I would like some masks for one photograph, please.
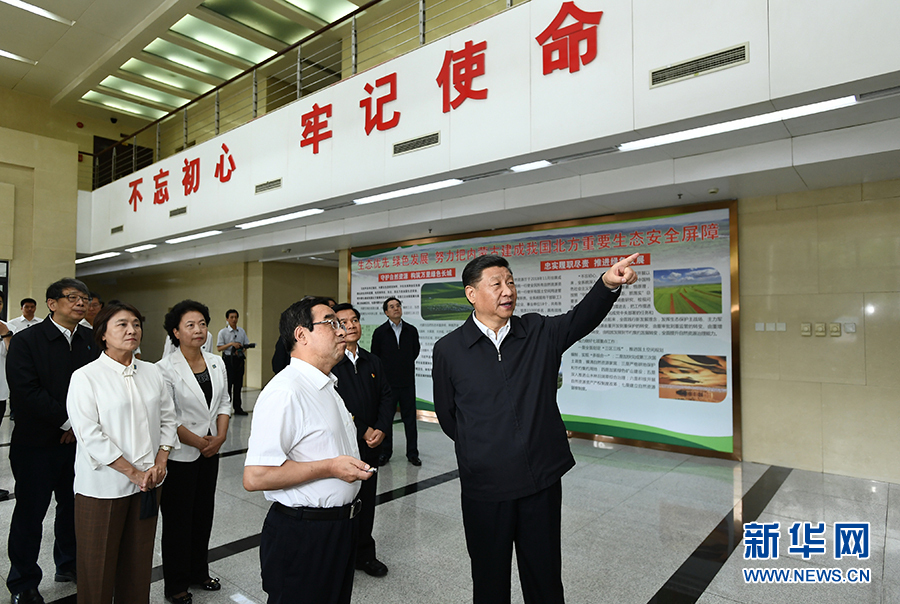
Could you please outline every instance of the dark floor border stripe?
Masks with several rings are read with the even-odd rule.
[[[245,454],[249,450],[247,448],[239,449],[218,454],[220,458],[232,457],[233,456]]]
[[[694,604],[702,595],[733,552],[740,544],[743,538],[743,525],[757,520],[760,514],[765,508],[791,472],[790,468],[771,466],[756,482],[733,509],[712,531],[655,595],[649,600],[647,604]]]
[[[423,490],[446,483],[458,478],[459,474],[458,469],[439,475],[380,494],[376,498],[376,505],[380,505]],[[260,545],[261,534],[258,533],[209,550],[209,562],[212,563],[247,551],[256,548]],[[76,593],[53,601],[48,604],[77,604]],[[151,583],[162,580],[162,565],[152,568]],[[220,456],[230,456],[245,453],[246,449],[220,454]]]

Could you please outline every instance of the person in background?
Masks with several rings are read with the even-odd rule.
[[[164,325],[170,339],[179,348],[158,363],[174,402],[177,415],[177,435],[182,446],[169,457],[166,494],[161,503],[163,518],[162,546],[164,591],[166,598],[174,604],[190,604],[193,598],[187,587],[194,584],[207,591],[218,591],[221,586],[218,580],[210,577],[208,565],[208,552],[213,520],[219,461],[218,453],[226,438],[231,412],[227,375],[222,358],[202,350],[208,335],[209,310],[207,306],[192,300],[185,300],[175,305],[165,317]]]
[[[372,353],[378,357],[384,365],[391,388],[395,406],[399,403],[401,418],[404,424],[406,440],[406,455],[409,462],[415,466],[421,466],[417,442],[415,372],[415,363],[420,351],[418,331],[414,326],[402,320],[402,307],[400,301],[393,296],[383,302],[383,310],[388,319],[385,323],[376,328],[372,336],[371,343]],[[387,430],[379,459],[379,465],[385,464],[390,460],[393,450],[393,430]]]
[[[79,323],[86,327],[92,328],[95,318],[103,306],[103,301],[97,293],[91,291],[91,301],[88,305],[84,319]]]
[[[70,424],[66,404],[70,379],[74,371],[98,358],[101,349],[94,343],[91,330],[78,325],[90,301],[88,286],[78,280],[67,278],[51,284],[46,290],[46,301],[51,315],[36,325],[16,333],[8,351],[7,368],[11,410],[16,415],[9,452],[10,465],[15,479],[15,506],[9,526],[8,552],[11,565],[7,581],[13,604],[38,604],[44,602],[38,590],[42,575],[38,560],[42,536],[42,524],[52,497],[56,500],[53,556],[56,569],[55,581],[70,582],[77,580],[74,508],[74,491],[75,437]]]
[[[0,425],[1,425],[6,412],[9,389],[6,376],[6,360],[9,343],[13,333],[5,322],[0,319]],[[9,491],[0,487],[0,501],[4,501],[8,499]],[[4,307],[5,299],[4,295],[0,291],[0,314]]]
[[[442,429],[454,442],[459,467],[463,523],[471,565],[474,604],[509,602],[512,549],[514,545],[525,603],[563,604],[564,594],[561,573],[561,477],[575,464],[557,402],[557,378],[563,352],[599,326],[618,298],[622,285],[634,283],[638,277],[630,266],[638,256],[634,254],[618,262],[602,275],[577,306],[564,315],[549,317],[534,313],[514,317],[517,291],[507,259],[493,255],[480,256],[468,263],[461,274],[466,296],[475,309],[464,324],[439,340],[433,350],[434,407]]]
[[[370,465],[360,461],[353,419],[335,389],[336,378],[329,371],[343,358],[345,347],[343,327],[323,298],[307,298],[293,304],[281,314],[279,331],[291,356],[290,364],[267,384],[259,396],[254,412],[243,478],[244,488],[249,491],[264,491],[266,499],[273,502],[263,525],[259,550],[263,588],[272,603],[313,604],[347,604],[351,601],[358,522],[358,481],[371,478]]]
[[[161,372],[155,365],[135,359],[134,352],[142,338],[142,314],[129,304],[113,299],[96,317],[93,336],[103,352],[98,359],[73,373],[67,399],[67,406],[77,444],[74,487],[77,546],[78,604],[110,604],[114,601],[141,604],[149,602],[153,551],[157,522],[159,487],[166,478],[168,457],[177,444],[175,408]]]
[[[250,343],[245,331],[237,325],[239,314],[236,309],[229,309],[225,315],[228,326],[218,332],[217,343],[217,349],[222,355],[228,375],[228,387],[235,415],[248,415],[242,408],[241,391],[243,384],[245,365],[245,356],[244,347]]]
[[[361,334],[360,314],[350,303],[334,306],[335,315],[344,327],[346,347],[345,356],[331,371],[337,378],[337,390],[354,419],[361,460],[371,465],[377,465],[380,446],[387,431],[391,429],[394,410],[393,399],[381,360],[358,345]],[[377,484],[377,473],[361,484],[360,495],[361,504],[359,537],[356,552],[356,568],[374,577],[386,576],[388,567],[376,558],[376,547],[372,533],[374,521]]]
[[[16,333],[41,322],[43,320],[35,316],[37,302],[32,298],[23,298],[20,303],[22,315],[16,318],[12,319],[8,322],[9,327]]]

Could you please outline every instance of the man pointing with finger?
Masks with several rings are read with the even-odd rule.
[[[319,604],[349,604],[351,598],[360,505],[358,501],[359,481],[371,477],[370,466],[360,460],[353,419],[335,389],[336,378],[330,371],[345,355],[344,329],[325,299],[308,297],[292,305],[282,313],[279,329],[282,340],[291,356],[290,363],[269,382],[260,394],[254,411],[243,478],[244,487],[249,491],[265,491],[266,499],[273,502],[265,520],[261,534],[260,553],[262,582],[270,603]]]
[[[467,299],[475,310],[463,325],[438,341],[433,350],[434,407],[443,431],[455,441],[462,491],[462,514],[472,571],[474,604],[509,602],[512,547],[514,543],[525,604],[555,604],[564,602],[561,568],[560,524],[561,520],[561,478],[575,463],[556,401],[557,379],[563,353],[600,324],[618,298],[622,285],[635,283],[637,276],[631,267],[637,253],[615,264],[602,276],[579,304],[566,314],[552,317],[535,314],[514,317],[517,293],[509,263],[501,256],[481,256],[468,263],[461,275]]]

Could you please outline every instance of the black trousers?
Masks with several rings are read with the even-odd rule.
[[[10,524],[8,546],[8,553],[11,565],[6,585],[13,595],[29,589],[37,589],[43,575],[38,563],[42,537],[42,525],[53,496],[56,500],[54,558],[56,572],[76,571],[76,544],[74,514],[74,476],[75,444],[47,447],[11,446],[9,455],[11,468],[15,479],[15,506]]]
[[[415,387],[397,387],[391,386],[394,406],[399,404],[401,417],[405,428],[406,444],[406,458],[418,457],[419,453],[417,445],[416,402]],[[381,454],[391,457],[393,450],[393,430],[388,430],[381,446]]]
[[[372,535],[374,523],[377,488],[377,472],[368,479],[360,482],[359,498],[361,502],[361,508],[357,517],[359,521],[359,529],[355,560],[358,565],[376,559],[376,545]],[[375,466],[374,460],[366,462]]]
[[[191,462],[169,461],[167,467],[168,473],[164,482],[165,492],[160,501],[163,531],[161,540],[163,561],[164,595],[169,596],[186,592],[189,586],[203,583],[209,579],[208,558],[209,543],[213,521],[216,487],[219,464],[218,455],[208,458],[202,456]]]
[[[549,487],[533,495],[510,501],[494,502],[479,501],[462,496],[462,512],[468,552],[470,556],[473,582],[473,604],[508,604],[511,598],[510,589],[512,548],[514,544],[525,604],[563,604],[564,596],[561,575],[561,481],[557,482]]]
[[[223,358],[226,369],[228,386],[228,392],[231,397],[234,411],[242,411],[241,391],[244,377],[245,367],[245,358],[232,355],[224,355]]]
[[[354,558],[358,529],[358,518],[342,520],[301,520],[285,515],[273,506],[268,512],[261,535],[260,550],[261,573],[263,590],[268,594],[268,604],[350,604],[354,571]]]

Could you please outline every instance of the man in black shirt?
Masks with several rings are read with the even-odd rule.
[[[554,317],[531,314],[514,316],[517,294],[508,262],[500,256],[480,256],[466,265],[462,277],[465,293],[475,310],[463,325],[438,341],[433,350],[434,408],[444,432],[454,440],[460,475],[463,521],[471,563],[475,604],[510,601],[511,548],[515,545],[525,603],[560,604],[564,602],[561,574],[561,477],[575,464],[556,400],[557,378],[563,353],[600,324],[617,299],[621,285],[634,283],[638,278],[630,266],[637,257],[636,253],[611,267],[577,306],[566,314]]]
[[[394,403],[381,360],[358,345],[361,333],[359,312],[349,303],[334,306],[335,314],[345,327],[346,355],[331,371],[338,378],[337,389],[347,408],[354,417],[361,460],[371,465],[376,465],[380,446],[386,433],[390,431],[394,408]],[[362,483],[359,495],[361,502],[359,537],[356,554],[356,568],[364,571],[371,576],[380,577],[387,574],[388,568],[376,558],[375,542],[372,536],[374,519],[377,478],[377,474]]]

